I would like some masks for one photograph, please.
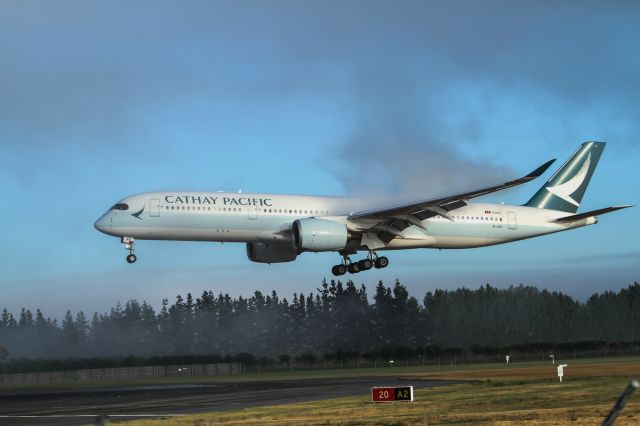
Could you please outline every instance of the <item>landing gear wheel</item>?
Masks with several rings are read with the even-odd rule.
[[[371,269],[374,265],[373,261],[369,259],[363,259],[358,262],[358,266],[360,270],[365,271]]]
[[[389,262],[388,258],[384,257],[380,257],[376,259],[374,266],[379,269],[384,268],[385,268],[388,266]]]
[[[344,265],[338,264],[339,265],[334,265],[332,268],[332,272],[334,276],[340,276],[345,274],[346,272],[346,268]]]
[[[121,243],[124,244],[126,250],[128,250],[129,254],[128,256],[127,254],[126,261],[130,264],[132,264],[136,262],[137,258],[134,253],[134,246],[135,242],[134,238],[130,237],[121,237]]]
[[[350,265],[349,263],[348,269],[349,273],[354,274],[358,273],[361,271],[359,266],[358,263],[351,263]]]

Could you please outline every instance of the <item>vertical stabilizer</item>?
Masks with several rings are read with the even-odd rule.
[[[531,207],[541,208],[575,213],[578,208],[605,146],[606,142],[585,142],[579,148],[551,177],[525,205]]]

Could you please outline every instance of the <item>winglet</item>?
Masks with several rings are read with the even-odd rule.
[[[551,159],[524,177],[531,180],[532,180],[542,175],[556,160],[557,159]]]

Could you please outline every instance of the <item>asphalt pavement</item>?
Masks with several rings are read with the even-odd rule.
[[[197,384],[97,388],[77,390],[32,390],[0,395],[0,425],[80,425],[105,424],[104,419],[115,421],[125,419],[180,416],[194,413],[231,410],[251,407],[277,405],[370,394],[370,388],[374,386],[405,386],[412,385],[417,389],[451,384],[456,382],[448,381],[404,379],[389,377],[348,377],[344,378],[283,380]]]

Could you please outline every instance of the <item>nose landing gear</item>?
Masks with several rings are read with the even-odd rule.
[[[125,250],[126,248],[129,252],[129,253],[126,257],[126,261],[130,264],[132,264],[136,262],[137,258],[135,254],[134,253],[134,245],[135,241],[134,238],[130,237],[122,237],[121,240],[121,244],[122,242],[125,246]]]
[[[356,262],[351,261],[347,253],[341,253],[343,257],[342,263],[332,267],[332,271],[333,275],[338,276],[344,275],[347,272],[354,274],[368,270],[374,267],[377,269],[385,268],[388,266],[389,262],[388,258],[384,257],[378,257],[375,251],[371,250],[367,258],[361,260]]]

